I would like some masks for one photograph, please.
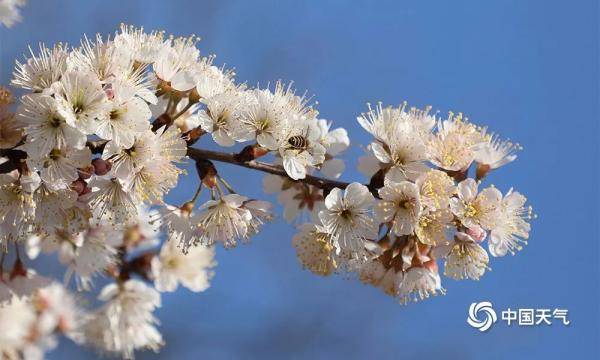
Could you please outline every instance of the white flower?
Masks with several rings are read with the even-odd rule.
[[[199,236],[200,243],[209,246],[221,241],[224,247],[232,247],[236,246],[237,240],[245,240],[248,231],[249,223],[252,219],[252,215],[250,211],[242,206],[249,198],[236,194],[224,195],[218,200],[210,200],[202,205],[198,214],[194,216],[192,222],[198,226]]]
[[[331,123],[324,119],[320,119],[315,122],[320,131],[320,142],[327,150],[327,154],[332,156],[336,156],[343,152],[349,147],[350,143],[347,132],[344,128],[337,128],[330,131]]]
[[[329,158],[326,153],[326,157],[319,169],[320,172],[327,177],[335,179],[339,178],[342,174],[345,169],[345,162],[341,159],[333,158]]]
[[[29,300],[13,296],[8,302],[0,304],[0,350],[7,359],[20,359],[19,351],[24,348],[27,343],[33,326],[36,320],[35,308],[31,304]]]
[[[435,117],[429,114],[431,107],[429,106],[423,109],[412,107],[408,110],[406,102],[396,108],[389,106],[384,108],[380,101],[374,109],[368,104],[369,112],[361,114],[357,119],[359,123],[363,128],[374,136],[378,140],[384,142],[389,138],[390,127],[391,129],[398,123],[403,123],[408,125],[414,129],[419,135],[427,135],[435,124]]]
[[[455,115],[450,113],[448,119],[443,121],[438,121],[437,127],[438,131],[436,135],[431,138],[428,144],[430,159],[432,163],[442,169],[453,171],[463,171],[468,168],[474,159],[476,151],[481,147],[483,137],[477,127],[463,119],[462,114]]]
[[[84,232],[70,233],[62,229],[55,229],[55,230],[46,234],[33,234],[26,239],[25,246],[27,256],[31,259],[37,258],[40,253],[50,254],[48,253],[58,252],[58,258],[61,263],[67,263],[72,257],[74,248],[81,245],[84,240]]]
[[[416,226],[415,233],[422,244],[431,245],[440,245],[447,242],[446,234],[446,230],[453,217],[452,216],[452,212],[446,208],[443,208],[435,210],[423,209],[427,211],[422,211]]]
[[[66,68],[66,60],[68,56],[68,48],[60,44],[56,45],[51,49],[40,43],[39,54],[34,54],[33,50],[29,48],[31,57],[27,59],[24,63],[17,61],[15,70],[13,76],[12,84],[19,87],[36,92],[52,92],[50,87],[61,78]]]
[[[134,220],[137,215],[137,208],[131,194],[127,192],[121,182],[114,178],[111,179],[95,176],[90,180],[89,185],[92,189],[91,193],[83,197],[87,201],[93,213],[93,219],[96,224],[105,221],[116,226],[128,225]]]
[[[195,69],[196,84],[195,89],[201,99],[205,99],[209,100],[216,95],[228,93],[234,93],[244,88],[240,87],[236,86],[233,78],[235,74],[233,71],[227,71],[222,68],[219,68],[211,64],[214,60],[214,56],[211,56],[203,58]]]
[[[86,135],[68,124],[65,119],[58,111],[56,101],[53,97],[36,94],[23,96],[21,107],[18,112],[19,120],[25,127],[25,132],[28,144],[27,148],[28,152],[31,157],[39,158],[48,154],[51,150],[56,148],[61,149],[68,147],[78,149],[82,149],[85,145],[87,139]]]
[[[338,178],[342,173],[345,167],[343,160],[334,158],[349,147],[350,141],[348,137],[347,132],[344,128],[337,128],[331,131],[330,132],[331,123],[326,120],[320,119],[316,121],[321,133],[320,138],[320,142],[326,149],[325,159],[319,170],[326,176],[333,178]]]
[[[156,131],[158,138],[155,143],[161,158],[169,162],[179,162],[187,155],[187,145],[185,141],[181,136],[181,133],[177,127],[170,127],[166,130],[164,127]]]
[[[237,135],[236,138],[245,139],[249,140],[255,138],[260,146],[264,147],[270,150],[278,150],[280,137],[286,137],[290,131],[290,128],[286,128],[286,124],[293,127],[289,119],[298,119],[302,118],[313,120],[317,114],[315,110],[307,106],[307,99],[296,95],[290,84],[286,86],[282,83],[278,81],[275,85],[273,92],[268,89],[256,89],[249,92],[250,98],[247,102],[247,109],[241,112],[240,123],[238,130],[241,134]]]
[[[107,116],[99,119],[95,133],[103,139],[110,140],[118,147],[128,149],[133,146],[136,136],[140,135],[149,129],[150,125],[149,120],[152,114],[146,102],[127,89],[125,84],[116,84],[113,87],[114,97],[111,102],[112,108]]]
[[[65,73],[61,78],[59,88],[60,93],[56,98],[59,112],[70,126],[74,127],[86,134],[93,134],[97,128],[97,120],[109,116],[110,104],[100,82],[95,74],[89,72],[72,70]]]
[[[24,192],[21,186],[15,183],[9,183],[0,185],[0,243],[6,246],[8,240],[17,240],[25,236],[25,231],[28,223],[32,218],[35,207],[31,194]]]
[[[430,209],[435,210],[447,208],[449,206],[450,198],[456,190],[454,182],[445,172],[439,170],[431,169],[418,177],[415,183],[419,189],[422,204]]]
[[[360,281],[364,283],[373,285],[378,286],[381,281],[386,274],[386,270],[381,261],[374,259],[363,264],[360,268],[359,273],[359,277]]]
[[[61,149],[57,148],[52,149],[48,154],[38,158],[30,158],[26,160],[28,165],[31,170],[40,171],[41,180],[52,190],[64,189],[68,187],[71,183],[79,178],[78,169],[86,167],[91,164],[91,152],[89,148],[78,149],[66,147]],[[33,146],[31,142],[23,146],[27,149]]]
[[[154,105],[158,103],[158,99],[155,93],[156,89],[155,80],[152,76],[147,73],[147,69],[145,65],[127,65],[130,66],[115,74],[110,79],[110,83],[105,85],[105,90],[109,99],[113,100],[116,98],[120,98],[121,102],[125,99],[129,99],[133,97],[139,98],[150,104]]]
[[[509,140],[501,141],[498,135],[492,134],[483,134],[484,138],[486,139],[481,146],[479,146],[475,152],[475,160],[478,164],[487,166],[487,169],[496,169],[513,161],[517,158],[516,152],[521,149],[520,145],[513,143]]]
[[[305,224],[300,227],[300,232],[293,237],[292,244],[296,250],[297,257],[303,267],[320,276],[327,276],[332,274],[336,270],[337,265],[333,255],[334,248],[331,241],[331,237],[322,226],[311,224]]]
[[[149,33],[145,33],[143,28],[137,28],[123,24],[120,26],[120,31],[115,37],[114,42],[116,47],[129,51],[130,55],[133,60],[143,64],[149,64],[154,62],[162,50],[170,45],[168,43],[164,38],[164,33],[162,32],[153,31]]]
[[[63,263],[68,264],[69,269],[65,277],[68,280],[72,274],[76,274],[77,285],[79,289],[88,290],[91,288],[93,278],[102,273],[112,265],[117,264],[117,250],[115,247],[117,240],[122,240],[118,237],[120,233],[113,231],[107,226],[93,226],[85,234],[82,242],[75,247],[71,248],[72,252],[70,257],[61,259]]]
[[[389,173],[399,172],[398,176],[402,176],[407,179],[413,181],[421,174],[427,170],[427,168],[424,163],[427,158],[427,149],[418,133],[407,122],[398,122],[390,126],[384,142],[375,142],[371,143],[371,150],[380,162],[390,167]]]
[[[148,129],[148,130],[136,136],[133,144],[127,149],[122,148],[114,142],[110,141],[105,146],[102,155],[102,159],[106,160],[110,160],[112,164],[111,173],[118,178],[122,180],[128,180],[135,174],[136,170],[156,158],[160,151],[157,144],[157,135]]]
[[[400,108],[382,107],[381,102],[374,110],[369,104],[369,112],[357,118],[362,127],[373,135],[376,141],[371,143],[369,148],[382,165],[390,168],[389,172],[397,172],[409,180],[413,181],[423,172],[428,169],[424,163],[427,159],[427,152],[426,141],[430,135],[431,123],[431,118],[428,114],[429,108],[425,110],[420,110],[413,108],[405,112],[406,102]]]
[[[159,216],[154,221],[160,218],[161,225],[166,231],[171,242],[175,242],[186,252],[190,247],[196,243],[197,239],[195,228],[190,222],[190,218],[194,216],[191,204],[187,204],[179,208],[167,204],[163,207],[159,209]]]
[[[194,66],[199,58],[199,52],[195,45],[197,40],[195,37],[181,38],[174,39],[173,47],[166,47],[162,49],[158,55],[156,60],[152,66],[158,78],[163,81],[169,83],[172,88],[178,91],[186,91],[192,89],[196,84],[195,80],[196,76]]]
[[[111,161],[113,165],[111,173],[127,185],[129,190],[132,186],[138,197],[151,202],[159,202],[162,198],[162,194],[175,186],[179,175],[182,171],[173,162],[179,162],[186,156],[187,146],[177,127],[172,126],[167,129],[163,128],[159,129],[156,134],[149,130],[136,137],[133,146],[127,149],[121,149],[111,141],[105,147],[102,158]],[[151,192],[148,197],[142,193],[146,190]]]
[[[396,271],[396,269],[391,268],[386,271],[384,275],[381,279],[378,285],[386,294],[391,296],[396,297],[400,295],[400,291],[404,277],[404,273],[401,271]]]
[[[200,292],[206,290],[210,285],[210,280],[214,275],[213,269],[217,264],[214,259],[215,253],[214,247],[196,246],[191,248],[185,255],[175,241],[166,241],[161,248],[159,256],[152,258],[152,271],[156,289],[162,292],[171,292],[175,291],[179,283],[194,292]]]
[[[172,166],[167,162],[158,160],[153,163],[148,163],[139,168],[127,179],[128,183],[127,191],[132,193],[138,202],[143,203],[158,204],[163,202],[163,196],[177,184],[178,176],[180,172],[176,167]],[[176,170],[174,171],[164,171],[166,168]]]
[[[153,248],[160,244],[160,238],[161,234],[159,230],[162,227],[159,209],[151,209],[143,205],[138,205],[138,214],[136,220],[124,230],[123,243],[127,248],[129,250],[134,250],[141,251]]]
[[[16,23],[22,20],[19,7],[25,6],[27,0],[0,0],[0,23],[1,23],[8,28],[12,27]]]
[[[236,130],[235,138],[248,138],[248,140],[255,138],[258,144],[270,150],[277,150],[277,138],[281,130],[282,124],[286,115],[285,110],[268,89],[261,90],[256,89],[248,92],[250,97],[245,109],[240,119],[240,123]]]
[[[405,274],[402,280],[399,290],[399,294],[400,302],[404,304],[408,303],[410,301],[417,301],[440,294],[444,294],[445,290],[441,286],[441,280],[434,260],[431,260],[425,264],[426,266],[411,267]]]
[[[377,225],[370,215],[371,208],[375,201],[373,196],[369,191],[367,187],[359,183],[354,182],[348,185],[344,191],[338,188],[334,188],[325,199],[325,204],[326,208],[319,213],[319,217],[323,224],[327,232],[331,235],[333,243],[339,253],[342,250],[360,254],[364,252],[365,239],[373,239],[377,237],[378,232]]]
[[[55,229],[64,227],[71,219],[71,210],[76,204],[78,194],[69,188],[53,190],[49,188],[45,183],[37,188],[33,194],[33,200],[36,205],[33,220],[36,230],[48,233],[52,233]]]
[[[360,173],[370,178],[375,174],[381,169],[382,165],[378,159],[373,155],[372,150],[371,143],[367,147],[368,153],[367,155],[359,157],[357,167]]]
[[[1,303],[9,299],[14,295],[15,297],[24,298],[32,296],[37,290],[51,284],[52,280],[46,277],[41,276],[31,269],[25,269],[21,260],[17,260],[11,272],[2,274],[0,278],[0,295],[5,297],[4,298],[0,297],[0,303]]]
[[[70,337],[75,336],[79,328],[82,324],[83,313],[79,308],[73,295],[69,292],[61,285],[57,283],[53,283],[49,285],[39,289],[32,295],[32,302],[39,312],[36,324],[36,332],[38,336],[51,336],[57,330]]]
[[[511,189],[504,197],[501,202],[500,209],[497,216],[496,222],[490,233],[489,246],[490,253],[494,256],[504,256],[509,252],[514,255],[516,250],[521,250],[520,242],[525,244],[529,236],[530,225],[526,220],[532,219],[532,211],[531,207],[525,207],[526,197],[519,193]]]
[[[157,130],[156,136],[149,138],[153,140],[149,154],[150,158],[141,159],[140,165],[136,165],[135,176],[139,178],[141,176],[145,178],[140,182],[143,186],[139,190],[143,191],[144,187],[150,196],[141,197],[154,203],[162,201],[162,195],[172,188],[176,186],[179,175],[184,172],[175,165],[182,162],[187,153],[187,146],[186,142],[181,136],[180,130],[176,126],[172,126],[167,129],[163,128]],[[139,197],[140,191],[137,192]]]
[[[456,279],[464,279],[469,278],[477,281],[485,272],[488,267],[489,258],[487,252],[468,234],[461,232],[457,232],[455,236],[455,240],[448,246],[450,250],[446,257],[444,274],[449,277]]]
[[[321,189],[313,186],[295,182],[286,177],[282,177],[277,175],[266,175],[263,179],[263,188],[266,193],[278,193],[277,201],[284,206],[283,216],[286,221],[291,223],[305,210],[309,212],[312,220],[318,219],[318,212],[324,208],[324,200]]]
[[[100,350],[120,355],[125,358],[133,358],[134,350],[149,349],[156,351],[163,345],[163,338],[156,328],[158,321],[152,313],[156,308],[161,306],[160,295],[157,291],[138,280],[128,280],[121,285],[111,284],[105,287],[99,295],[99,299],[106,302],[85,324],[85,340]]]
[[[322,164],[325,159],[325,147],[319,143],[320,132],[314,121],[298,117],[292,117],[286,121],[286,128],[289,132],[283,137],[279,147],[279,153],[283,160],[283,166],[289,177],[295,180],[306,178],[307,167],[314,167]]]
[[[130,71],[132,66],[132,62],[127,51],[123,51],[123,49],[115,47],[113,42],[109,40],[104,41],[101,35],[97,34],[94,42],[85,36],[81,43],[81,47],[73,51],[70,55],[67,62],[70,70],[75,71],[92,72],[104,84],[113,79],[115,75]]]
[[[390,125],[398,121],[399,119],[399,110],[390,106],[383,108],[382,103],[378,103],[375,109],[371,108],[371,104],[367,104],[369,111],[360,115],[357,120],[362,127],[379,141],[386,141]]]
[[[394,234],[399,236],[412,234],[419,219],[421,212],[421,202],[419,194],[419,190],[414,183],[407,181],[403,181],[397,182],[392,179],[386,178],[385,184],[383,188],[379,189],[379,194],[382,200],[377,203],[374,209],[375,217],[378,222],[385,223],[392,222],[392,227]]]
[[[218,145],[226,147],[233,146],[235,143],[233,130],[238,121],[238,108],[240,104],[241,97],[228,94],[221,94],[206,100],[207,110],[201,110],[198,114],[198,118],[201,128],[208,133],[210,133],[213,139]]]
[[[267,222],[271,221],[273,217],[272,212],[272,204],[266,201],[252,199],[245,202],[242,207],[246,209],[250,212],[252,217],[248,224],[248,230],[246,236],[247,237],[257,234],[262,226]]]
[[[457,187],[458,197],[455,197],[450,200],[450,207],[452,211],[460,220],[463,225],[469,228],[474,227],[478,225],[487,230],[489,230],[493,228],[498,216],[498,212],[502,195],[496,188],[492,187],[484,189],[477,195],[478,185],[474,179],[468,178],[459,183]]]

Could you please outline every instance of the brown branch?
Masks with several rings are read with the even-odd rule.
[[[189,147],[188,150],[188,156],[196,161],[211,160],[232,164],[259,171],[284,177],[288,177],[286,171],[280,166],[256,161],[256,160],[247,161],[239,160],[239,154],[219,152]],[[340,181],[327,179],[311,175],[307,175],[304,179],[298,180],[298,182],[309,184],[326,191],[329,191],[334,188],[338,188],[345,189],[349,183]]]

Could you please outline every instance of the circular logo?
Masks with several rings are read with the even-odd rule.
[[[491,302],[487,301],[483,301],[485,302],[472,303],[469,308],[469,315],[467,319],[467,323],[471,326],[477,329],[482,332],[486,331],[497,321],[497,317],[496,313],[493,308]]]

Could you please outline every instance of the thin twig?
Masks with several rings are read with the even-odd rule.
[[[184,108],[173,116],[171,118],[172,121],[174,121],[190,109],[195,103],[194,103],[190,101]]]

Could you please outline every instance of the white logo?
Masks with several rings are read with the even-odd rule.
[[[483,301],[485,302],[472,303],[469,308],[469,315],[467,321],[468,324],[482,332],[486,331],[497,321],[497,317],[496,313],[492,307],[491,302],[487,301]],[[480,319],[480,315],[486,317]]]

